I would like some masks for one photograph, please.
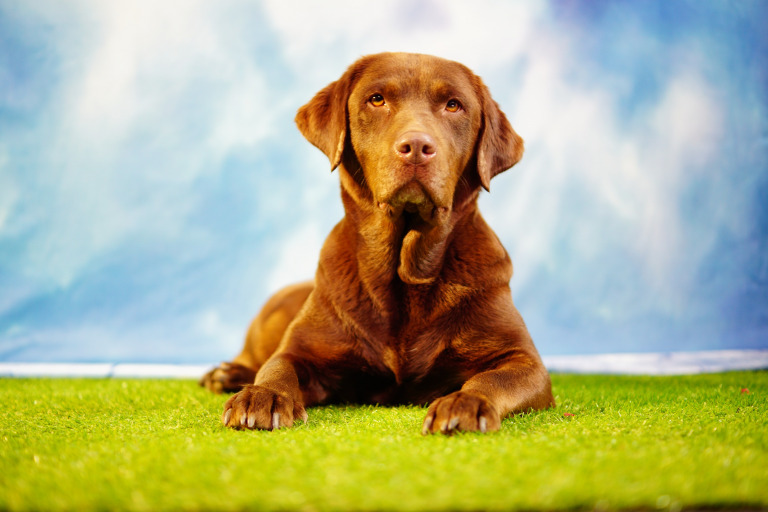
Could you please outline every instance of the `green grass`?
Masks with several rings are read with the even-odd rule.
[[[209,394],[189,381],[133,380],[0,379],[0,510],[451,510],[654,509],[673,510],[697,507],[768,507],[768,371],[682,377],[552,376],[558,408],[505,420],[501,431],[490,435],[420,436],[424,409],[417,407],[326,407],[310,409],[309,423],[274,432],[242,432],[225,429],[218,422],[224,398]]]

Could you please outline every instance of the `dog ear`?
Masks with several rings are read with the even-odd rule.
[[[489,190],[491,178],[510,168],[520,161],[523,155],[524,147],[523,139],[515,132],[505,115],[500,109],[497,103],[493,100],[487,87],[478,79],[480,90],[480,96],[483,106],[483,123],[477,151],[477,169],[482,186],[485,190]]]
[[[330,84],[317,93],[309,102],[298,110],[295,121],[300,131],[307,140],[328,156],[332,171],[340,164],[345,143],[347,128],[347,105],[350,89],[351,75],[349,71],[338,80]]]

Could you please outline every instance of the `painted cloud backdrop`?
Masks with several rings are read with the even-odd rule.
[[[495,179],[480,206],[515,261],[514,297],[542,353],[549,354],[768,347],[768,38],[764,29],[768,5],[758,1],[539,2],[447,1],[358,2],[230,1],[0,1],[0,361],[214,362],[234,356],[250,317],[269,294],[287,283],[311,277],[322,240],[341,215],[337,178],[323,155],[300,137],[292,122],[294,111],[362,54],[388,50],[432,53],[463,62],[481,75],[527,145],[523,163]]]

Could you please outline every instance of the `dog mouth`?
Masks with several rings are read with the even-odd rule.
[[[402,187],[389,198],[378,203],[379,208],[385,212],[391,220],[399,224],[402,223],[405,232],[416,230],[425,232],[441,222],[448,212],[448,207],[436,205],[423,186],[416,181],[412,181]]]
[[[401,217],[403,224],[403,229],[406,233],[414,230],[423,232],[431,227],[431,223],[423,217],[415,205],[408,204],[404,208]]]

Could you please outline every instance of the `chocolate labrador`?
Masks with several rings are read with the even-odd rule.
[[[476,204],[481,187],[487,190],[493,177],[516,164],[523,155],[523,144],[479,77],[458,63],[427,55],[387,53],[363,57],[298,111],[296,122],[302,134],[329,157],[332,169],[339,169],[344,216],[330,233],[322,248],[314,282],[288,287],[271,298],[251,325],[242,354],[205,375],[200,383],[213,391],[238,391],[225,403],[222,422],[229,427],[267,430],[293,426],[296,419],[307,420],[306,407],[332,402],[388,404],[430,404],[423,425],[423,433],[497,430],[506,415],[554,406],[550,379],[510,294],[512,263],[502,244],[480,215]]]

